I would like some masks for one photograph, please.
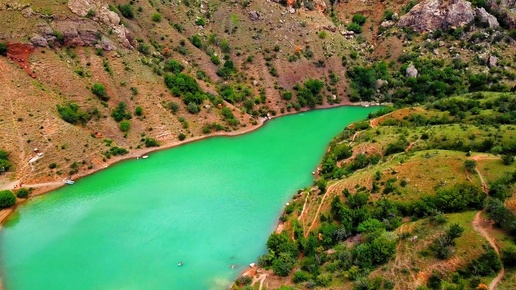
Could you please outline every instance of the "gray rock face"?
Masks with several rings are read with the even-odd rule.
[[[133,48],[132,42],[132,38],[128,29],[122,24],[120,24],[120,17],[114,12],[109,10],[109,8],[107,4],[100,0],[71,0],[68,2],[68,6],[72,12],[79,16],[83,17],[87,16],[90,10],[95,12],[92,18],[94,21],[105,25],[112,29],[112,30],[124,47]]]
[[[63,33],[65,44],[72,46],[92,46],[96,44],[99,39],[100,33],[99,35],[100,26],[94,22],[82,20],[80,21],[56,21],[52,23],[56,31]]]
[[[414,77],[414,78],[418,76],[418,72],[414,65],[412,63],[407,67],[406,72],[406,77],[411,78],[409,77]]]
[[[476,16],[480,22],[488,24],[490,28],[495,29],[499,28],[500,26],[498,20],[492,15],[488,13],[485,9],[486,8],[477,8],[479,7],[475,8],[475,12]]]
[[[451,0],[447,1],[441,0],[425,0],[414,6],[406,15],[401,17],[398,26],[411,28],[413,30],[418,32],[429,31],[433,31],[437,29],[458,28],[466,25],[472,22],[475,16],[474,11],[470,2],[463,0]]]

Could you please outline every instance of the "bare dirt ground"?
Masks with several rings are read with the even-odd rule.
[[[12,61],[21,67],[27,74],[33,78],[37,77],[32,69],[29,62],[30,56],[34,51],[34,47],[30,45],[26,44],[18,43],[9,43],[8,48],[7,57]]]

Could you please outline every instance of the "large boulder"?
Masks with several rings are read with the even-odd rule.
[[[406,77],[409,78],[413,77],[414,78],[418,76],[418,71],[412,63],[410,63],[406,70]]]
[[[485,9],[486,8],[477,8],[479,7],[475,8],[475,13],[477,18],[479,22],[484,23],[486,23],[490,28],[495,29],[499,28],[500,26],[498,20],[492,15],[488,13]]]
[[[451,0],[447,1],[443,0],[425,0],[414,6],[406,15],[401,17],[398,26],[403,27],[407,27],[417,32],[434,31],[437,29],[445,29],[462,27],[470,23],[474,20],[475,16],[474,10],[470,2],[463,0]]]

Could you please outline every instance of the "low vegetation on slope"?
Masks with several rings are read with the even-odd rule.
[[[497,253],[475,229],[476,212],[485,209],[487,216],[508,237],[513,230],[514,213],[503,203],[515,195],[516,167],[513,160],[516,153],[516,95],[508,93],[476,93],[468,95],[440,99],[424,106],[394,110],[386,108],[370,115],[370,120],[352,124],[333,140],[318,169],[319,177],[311,188],[300,190],[281,216],[281,232],[274,232],[267,242],[268,253],[259,259],[260,266],[273,272],[274,276],[267,278],[272,288],[284,284],[283,289],[300,289],[318,287],[333,289],[391,289],[398,287],[405,289],[442,289],[475,289],[489,283],[501,268],[502,260],[506,267],[512,267],[513,247],[505,248],[501,261]]]

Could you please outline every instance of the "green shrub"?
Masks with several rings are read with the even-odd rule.
[[[507,267],[512,267],[510,268],[516,267],[516,247],[511,245],[501,250],[501,258],[504,266]]]
[[[61,118],[65,121],[69,123],[74,124],[78,123],[79,121],[83,124],[86,124],[91,118],[90,114],[89,113],[85,111],[79,110],[79,107],[74,103],[68,103],[70,104],[60,105],[56,105],[59,114]]]
[[[202,42],[201,38],[197,35],[194,35],[189,39],[192,44],[193,45],[198,48],[201,48],[202,44]]]
[[[151,18],[152,20],[152,21],[156,22],[160,22],[162,18],[161,14],[157,13],[154,13]]]
[[[7,55],[8,48],[6,43],[0,42],[0,55],[5,56]]]
[[[16,202],[16,198],[14,194],[9,190],[2,190],[4,191],[0,191],[0,209],[9,207],[15,204]]]
[[[143,114],[143,110],[141,106],[137,106],[135,109],[135,115],[138,116],[142,116]]]
[[[360,14],[357,14],[353,15],[352,19],[352,23],[355,23],[359,25],[360,26],[362,26],[366,21],[366,17],[364,15]]]
[[[301,271],[296,271],[293,276],[292,281],[295,283],[299,283],[303,282],[308,281],[311,277],[310,273],[303,271],[299,270]]]
[[[180,133],[178,136],[178,138],[181,142],[182,141],[186,139],[186,135],[184,133]]]
[[[200,112],[200,106],[194,102],[190,102],[189,104],[188,102],[187,108],[188,112],[192,114],[195,114]]]
[[[56,163],[52,163],[50,164],[49,165],[49,169],[53,169],[57,168],[57,164]]]
[[[159,145],[158,141],[153,138],[145,138],[145,146],[148,147],[159,147]]]
[[[19,189],[16,193],[16,196],[19,198],[27,198],[29,196],[30,192],[29,190],[25,188],[23,188]]]
[[[394,14],[395,13],[391,10],[385,10],[383,16],[385,21],[386,20],[392,20],[392,18]]]
[[[129,151],[124,148],[119,147],[115,146],[112,146],[109,151],[111,155],[115,156],[118,155],[124,155],[128,153],[128,152]]]
[[[111,116],[118,122],[120,122],[125,119],[131,119],[131,117],[132,117],[130,113],[126,111],[127,106],[126,105],[124,102],[120,102],[116,108],[112,111]]]
[[[354,22],[353,22],[349,24],[347,28],[350,31],[352,31],[358,34],[360,34],[362,31],[362,27],[358,24]]]
[[[120,122],[119,127],[122,132],[128,132],[130,129],[131,125],[130,121],[126,120],[124,120]]]
[[[134,18],[134,14],[132,6],[129,4],[120,4],[119,6],[118,4],[118,9],[122,15],[123,16],[126,18],[130,19]]]
[[[248,276],[239,276],[235,281],[235,283],[239,286],[243,286],[250,285],[252,281],[252,278]]]
[[[196,25],[201,26],[205,26],[206,22],[205,22],[204,18],[200,17],[198,17],[195,22]]]
[[[109,96],[107,95],[105,87],[103,84],[95,83],[91,89],[92,93],[103,101],[107,101],[109,100]]]
[[[182,64],[175,60],[169,60],[165,65],[164,70],[168,72],[172,72],[173,74],[177,74],[181,73],[184,69],[184,67]]]

